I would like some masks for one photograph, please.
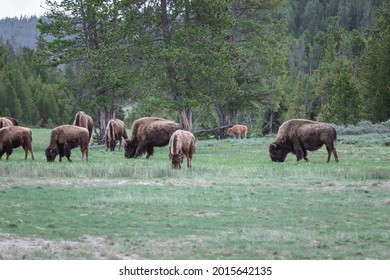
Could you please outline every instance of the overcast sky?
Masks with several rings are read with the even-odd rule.
[[[40,6],[45,6],[45,0],[0,0],[0,19],[8,17],[16,17],[25,16],[29,17],[34,15],[39,16],[43,15],[45,13],[45,9]]]

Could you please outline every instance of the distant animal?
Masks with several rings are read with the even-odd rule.
[[[118,140],[119,142],[119,146],[118,148],[119,150],[122,144],[122,138],[126,140],[128,137],[125,126],[125,124],[122,120],[118,119],[111,119],[107,124],[107,126],[105,132],[105,136],[106,152],[110,147],[110,151],[114,151],[117,143]]]
[[[229,136],[232,135],[236,138],[236,137],[240,140],[242,135],[245,139],[247,136],[247,130],[248,130],[247,126],[243,125],[241,125],[237,124],[232,127],[227,129],[227,132]]]
[[[82,160],[86,159],[88,162],[89,133],[86,128],[73,125],[63,125],[57,127],[52,130],[51,134],[50,143],[48,147],[46,148],[45,153],[48,162],[55,161],[56,156],[59,155],[59,161],[62,161],[62,157],[66,157],[70,163],[72,160],[70,159],[71,153],[71,149],[79,146],[82,153]]]
[[[32,133],[31,129],[23,127],[17,126],[8,126],[6,127],[0,128],[0,160],[5,152],[7,156],[6,159],[8,160],[10,155],[12,154],[13,148],[16,148],[22,146],[25,152],[25,161],[28,155],[29,150],[31,154],[32,160],[34,160],[34,154],[32,144]]]
[[[169,143],[169,157],[172,163],[172,168],[177,169],[181,169],[181,165],[183,161],[185,155],[187,159],[187,167],[190,168],[192,167],[192,158],[195,151],[195,139],[194,135],[190,132],[183,130],[177,130],[171,135]]]
[[[302,157],[305,161],[309,161],[307,157],[307,151],[312,151],[317,150],[322,147],[323,143],[325,145],[328,153],[328,157],[327,162],[329,162],[332,152],[337,163],[338,161],[338,156],[334,145],[337,135],[336,130],[331,125],[324,123],[302,119],[293,119],[283,123],[279,128],[275,141],[269,145],[269,153],[272,161],[283,162],[290,151],[295,154],[298,162]]]
[[[146,159],[154,154],[154,147],[162,147],[168,145],[171,135],[177,130],[181,129],[181,125],[173,121],[155,117],[146,117],[135,120],[132,125],[132,135],[130,139],[125,140],[124,148],[125,148],[124,156],[128,158],[136,158],[140,156],[145,153],[147,153]]]
[[[92,132],[94,124],[92,117],[89,116],[89,115],[82,111],[79,111],[75,116],[75,118],[73,124],[74,125],[87,128],[87,129],[89,133],[89,142],[92,136]]]
[[[10,117],[0,117],[0,128],[2,128],[8,126],[18,126],[19,124],[18,120],[14,118]]]

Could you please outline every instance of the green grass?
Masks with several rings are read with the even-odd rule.
[[[390,221],[389,216],[390,194],[390,148],[387,144],[390,135],[342,136],[336,146],[341,161],[337,165],[333,160],[327,164],[325,148],[309,154],[310,163],[297,162],[291,153],[285,163],[273,163],[269,158],[267,148],[273,137],[243,140],[197,141],[192,170],[171,170],[167,147],[157,148],[154,156],[149,159],[124,159],[123,150],[112,154],[101,147],[90,147],[90,162],[81,162],[81,152],[77,149],[72,150],[73,163],[65,162],[46,163],[44,150],[48,144],[50,130],[34,129],[33,134],[36,161],[24,160],[24,151],[20,148],[15,150],[9,161],[1,160],[0,168],[0,258],[7,259],[258,259],[390,259]]]

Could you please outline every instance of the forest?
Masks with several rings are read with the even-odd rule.
[[[87,0],[83,1],[58,1],[53,3],[43,18],[0,19],[0,115],[16,117],[25,126],[53,127],[57,125],[72,122],[76,112],[82,110],[94,117],[98,139],[103,138],[105,125],[112,118],[124,118],[129,126],[134,119],[145,116],[160,116],[180,121],[184,129],[194,132],[197,137],[226,138],[226,129],[236,123],[246,124],[252,137],[275,132],[283,121],[293,118],[305,118],[341,125],[356,124],[364,120],[376,123],[390,120],[390,0],[382,0],[158,0],[154,1],[128,0],[104,1]],[[32,34],[38,34],[33,43],[22,42],[17,38],[28,38]],[[36,32],[31,22],[36,23]]]

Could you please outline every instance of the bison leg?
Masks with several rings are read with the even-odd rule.
[[[329,162],[331,157],[332,152],[335,158],[336,162],[338,162],[338,156],[336,150],[333,145],[329,145],[329,146],[327,145],[326,147],[328,154],[327,162]]]
[[[148,159],[151,155],[152,157],[154,153],[154,149],[153,144],[152,146],[151,144],[147,146],[147,154],[146,158]]]
[[[337,152],[335,148],[334,147],[333,151],[332,151],[335,158],[335,161],[338,162],[339,162]]]
[[[187,160],[187,167],[190,168],[192,167],[192,155],[191,154],[187,154],[186,156]]]
[[[140,143],[139,143],[136,150],[134,157],[135,158],[136,158],[142,155],[144,148],[144,144]]]
[[[80,151],[82,151],[82,160],[84,160],[84,156],[85,156],[85,160],[88,161],[89,160],[88,157],[89,149],[87,148],[85,149]]]
[[[25,160],[27,160],[28,152],[28,148],[23,147],[25,152]]]
[[[35,160],[34,153],[32,146],[30,147],[30,151],[32,158],[32,160]]]
[[[302,148],[300,144],[299,143],[295,143],[294,145],[294,149],[297,159],[297,161],[301,160],[304,156],[304,153]]]
[[[309,162],[309,158],[308,160],[307,155],[308,154],[306,150],[303,150],[303,157],[306,162]]]
[[[12,146],[9,146],[6,151],[6,160],[9,160],[9,156],[11,155],[13,151]]]

